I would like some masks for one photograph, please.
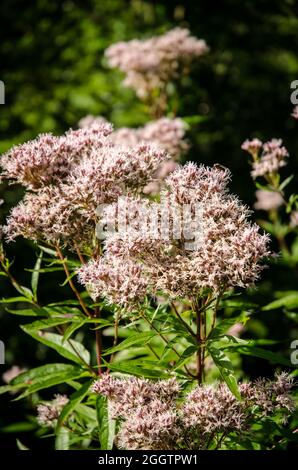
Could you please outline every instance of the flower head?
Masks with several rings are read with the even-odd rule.
[[[126,42],[122,42],[112,45],[106,51],[106,56],[111,67],[116,67],[126,74],[124,85],[134,88],[139,98],[147,98],[155,88],[164,88],[166,83],[174,79],[190,65],[193,59],[199,57],[207,52],[208,48],[204,40],[199,40],[191,36],[187,29],[176,28],[163,35],[150,38],[146,40],[134,40]]]

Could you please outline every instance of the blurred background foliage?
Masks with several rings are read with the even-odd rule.
[[[298,135],[296,122],[291,118],[290,83],[298,77],[298,3],[294,0],[223,0],[157,1],[135,0],[94,0],[53,2],[49,0],[2,0],[1,5],[1,40],[0,79],[4,81],[6,89],[6,103],[0,107],[0,153],[4,152],[14,144],[28,140],[43,132],[62,133],[70,127],[76,127],[78,120],[88,114],[103,115],[118,127],[143,125],[149,119],[146,108],[135,96],[133,91],[121,86],[122,73],[108,69],[103,55],[105,48],[114,42],[160,34],[176,26],[188,27],[193,35],[205,39],[211,51],[195,65],[190,76],[179,85],[178,116],[200,116],[189,129],[188,137],[192,145],[186,159],[211,165],[217,162],[230,168],[234,177],[230,187],[250,206],[254,201],[254,186],[249,174],[247,158],[240,148],[242,141],[250,137],[258,137],[265,140],[275,137],[282,138],[290,154],[289,164],[285,172],[297,174]],[[6,343],[6,366],[1,366],[1,371],[13,364],[28,367],[36,366],[58,358],[55,354],[39,347],[19,329],[19,319],[2,310],[0,314],[1,324],[0,338]],[[279,309],[270,312],[261,312],[249,323],[247,336],[280,340],[275,349],[289,355],[290,340],[298,337],[294,322]],[[290,267],[285,263],[278,263],[266,271],[257,289],[246,294],[252,300],[263,306],[274,298],[274,290],[296,290],[298,283],[297,264]],[[28,242],[18,241],[9,250],[15,261],[13,269],[16,276],[26,279],[24,268],[33,267],[32,254],[35,250]],[[0,428],[24,418],[28,411],[24,402],[11,403],[11,397],[2,396],[0,403]],[[260,359],[247,358],[243,360],[243,369],[246,376],[272,375],[274,367]],[[4,186],[1,191],[5,203],[2,207],[2,221],[9,208],[20,198],[21,190]],[[58,296],[69,295],[65,287],[58,294],[52,290],[55,283],[48,280],[46,285],[42,284],[41,297],[45,303]],[[9,429],[14,432],[0,437],[0,446],[15,446],[15,438],[23,435],[14,428]],[[15,295],[5,280],[0,285],[0,296]],[[293,179],[289,191],[297,189],[297,178]]]

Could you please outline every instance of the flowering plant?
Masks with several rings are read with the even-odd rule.
[[[3,276],[9,279],[19,295],[3,300],[11,313],[35,318],[33,322],[21,325],[22,330],[43,345],[56,351],[64,361],[6,375],[6,384],[0,391],[17,394],[17,399],[32,397],[37,404],[38,422],[45,431],[54,429],[56,449],[80,448],[169,449],[270,448],[278,441],[282,446],[285,432],[283,425],[295,408],[290,393],[293,380],[287,373],[278,373],[274,381],[238,382],[239,372],[234,363],[239,354],[255,355],[289,367],[289,361],[259,346],[256,341],[240,338],[239,333],[258,306],[245,304],[239,296],[241,290],[253,287],[272,254],[269,247],[269,236],[249,219],[252,212],[227,190],[231,172],[219,164],[209,167],[192,163],[181,165],[179,158],[187,151],[189,144],[184,137],[188,127],[181,118],[163,116],[167,109],[169,83],[188,71],[191,60],[208,51],[206,44],[190,36],[187,30],[176,29],[161,37],[113,45],[106,51],[109,62],[126,73],[126,85],[133,87],[139,96],[148,102],[150,111],[157,119],[137,129],[117,129],[100,117],[89,116],[79,122],[79,129],[66,132],[63,136],[43,135],[32,141],[14,147],[1,158],[3,180],[23,186],[25,195],[19,204],[12,209],[2,230],[4,241],[11,242],[20,236],[34,243],[37,253],[36,263],[31,269],[31,287],[25,286],[14,277],[12,264],[2,246],[0,261]],[[253,155],[253,178],[263,176],[283,205],[284,184],[280,184],[279,169],[284,166],[287,153],[280,141],[274,140],[264,145],[256,139],[242,145]],[[74,296],[70,299],[58,298],[56,291],[51,302],[43,305],[38,294],[43,274],[55,273],[59,281],[61,272],[65,274],[64,284]],[[41,391],[67,383],[67,396],[58,393],[51,401],[41,400]],[[268,438],[260,445],[258,431],[270,428]],[[291,208],[297,201],[294,196],[289,203]],[[277,204],[272,198],[267,204]]]

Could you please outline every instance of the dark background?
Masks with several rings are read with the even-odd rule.
[[[261,0],[241,1],[237,0],[147,1],[143,0],[31,1],[3,0],[0,7],[1,26],[0,39],[0,78],[6,85],[6,103],[0,107],[0,153],[4,152],[14,144],[33,138],[41,132],[62,133],[70,127],[75,127],[79,119],[87,114],[102,115],[111,120],[116,127],[141,125],[148,120],[145,107],[138,101],[132,91],[121,86],[122,74],[107,68],[103,55],[105,48],[114,42],[160,34],[175,26],[188,27],[194,36],[205,39],[211,52],[195,65],[189,78],[180,85],[178,116],[202,115],[205,119],[193,126],[188,135],[192,145],[187,159],[211,165],[217,162],[230,168],[233,175],[231,189],[250,205],[254,202],[254,186],[249,174],[247,155],[239,148],[244,139],[255,136],[265,140],[275,137],[282,138],[291,155],[285,174],[297,173],[298,131],[296,122],[291,118],[290,83],[298,77],[298,2],[291,0]],[[20,319],[2,310],[0,314],[0,337],[7,346],[6,366],[0,366],[0,373],[13,364],[30,367],[57,360],[57,355],[39,347],[19,329]],[[257,291],[246,294],[263,305],[272,300],[274,290],[297,290],[297,267],[272,266],[263,276]],[[250,335],[285,340],[278,348],[287,350],[289,338],[296,334],[292,324],[279,310],[272,313],[261,314],[251,322]],[[11,403],[11,397],[1,396],[0,407],[0,428],[24,419],[33,411],[22,402]],[[19,241],[7,249],[16,260],[13,269],[15,274],[27,281],[23,268],[33,267],[32,255],[35,249],[26,242]],[[243,368],[246,376],[272,375],[273,367],[263,360],[243,359]],[[68,294],[67,289],[57,290],[57,276],[52,276],[41,288],[41,299],[45,302]],[[15,447],[16,436],[33,446],[37,445],[31,434],[20,432],[0,435],[0,447]],[[2,209],[2,218],[21,195],[20,189],[3,186],[1,190],[5,203]],[[14,295],[13,291],[1,278],[0,296]],[[46,440],[40,440],[38,446],[47,446]],[[297,177],[289,189],[297,188]]]

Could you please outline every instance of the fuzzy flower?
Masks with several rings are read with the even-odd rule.
[[[68,403],[69,399],[64,395],[56,394],[54,400],[44,403],[38,405],[37,410],[38,415],[37,416],[38,421],[41,426],[50,427],[55,427],[60,414],[64,406]]]
[[[199,57],[207,52],[208,48],[204,40],[199,40],[191,36],[187,29],[176,28],[163,35],[150,38],[146,40],[134,40],[126,42],[120,42],[109,47],[106,51],[106,56],[111,67],[116,67],[126,74],[124,84],[129,87],[133,88],[141,99],[145,99],[151,94],[154,89],[158,88],[162,89],[170,81],[177,78],[181,72],[184,73],[191,63],[193,59]]]
[[[272,191],[261,190],[257,190],[255,194],[257,199],[257,200],[254,205],[254,208],[258,210],[270,211],[271,210],[278,209],[284,202],[283,198],[280,193]]]
[[[102,296],[107,298],[111,304],[118,304],[128,308],[136,303],[145,296],[147,286],[146,281],[142,276],[142,269],[140,265],[128,260],[124,264],[122,260],[118,258],[108,260],[99,258],[81,267],[79,271],[79,281],[86,286],[90,293],[91,297],[95,300]]]
[[[245,141],[242,145],[242,149],[248,151],[253,157],[251,176],[255,179],[258,177],[270,175],[278,172],[280,168],[284,167],[286,164],[286,157],[288,157],[288,152],[286,148],[282,144],[282,139],[273,139],[263,144],[262,142],[257,139],[250,141]]]
[[[5,176],[27,185],[33,192],[27,192],[24,198],[12,211],[3,230],[8,240],[13,240],[20,235],[35,241],[45,241],[51,244],[60,244],[72,249],[76,246],[90,248],[95,235],[95,230],[99,217],[97,211],[99,205],[112,203],[128,191],[137,192],[153,180],[158,169],[169,157],[166,151],[148,143],[139,143],[133,147],[113,144],[108,137],[112,131],[111,125],[107,123],[94,123],[90,126],[76,131],[70,131],[60,138],[50,137],[58,142],[57,146],[44,146],[43,137],[12,150],[10,157],[4,156]],[[69,163],[66,170],[61,173],[61,160],[63,156]],[[52,171],[57,162],[57,171]]]
[[[104,123],[99,125],[95,124],[87,128],[74,131],[70,130],[63,136],[59,137],[48,134],[41,135],[36,139],[14,147],[4,155],[2,156],[1,163],[3,170],[2,177],[21,184],[31,189],[36,189],[59,182],[67,176],[73,165],[84,156],[88,155],[91,149],[101,147],[108,134],[112,132],[112,128],[110,124]]]
[[[259,139],[255,138],[251,140],[245,140],[241,146],[242,149],[250,153],[253,157],[257,155],[259,151],[262,147],[262,143]]]
[[[184,427],[189,430],[204,437],[204,434],[211,434],[217,432],[242,431],[245,427],[246,421],[245,407],[230,391],[225,384],[219,384],[216,388],[212,386],[197,386],[186,398],[185,403],[182,408],[183,422]]]
[[[296,119],[298,119],[298,106],[295,106],[295,108],[293,110],[292,116]]]
[[[100,284],[108,300],[113,301],[115,294],[114,278],[122,279],[122,273],[125,265],[138,264],[138,279],[136,286],[142,285],[141,293],[146,285],[148,294],[155,295],[162,292],[171,298],[190,297],[197,294],[200,289],[207,288],[217,292],[238,286],[244,288],[253,285],[262,270],[261,260],[268,255],[268,236],[259,233],[259,227],[248,222],[249,211],[233,196],[227,193],[227,186],[230,176],[228,171],[219,167],[208,168],[191,163],[179,168],[166,179],[166,187],[161,193],[161,203],[150,203],[148,217],[143,216],[140,221],[145,223],[141,230],[134,230],[138,212],[135,207],[139,205],[139,213],[145,214],[149,203],[144,204],[141,199],[129,204],[129,213],[133,221],[132,229],[107,234],[105,255],[100,262],[100,270],[97,275],[97,264],[92,263],[87,267],[93,274],[90,284],[98,294]],[[103,287],[101,271],[105,265],[104,275],[105,283]],[[183,230],[176,232],[180,222],[184,224]],[[112,274],[111,285],[108,274],[110,269]],[[129,301],[128,297],[123,299],[126,306]],[[85,279],[81,277],[81,281],[85,284]]]

